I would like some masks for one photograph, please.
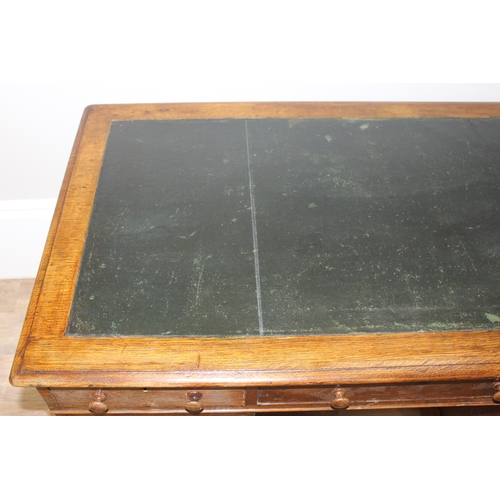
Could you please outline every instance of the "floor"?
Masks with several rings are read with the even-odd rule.
[[[16,280],[0,280],[0,415],[23,416],[45,416],[49,414],[45,403],[35,388],[15,388],[11,386],[8,379],[14,354],[16,349],[34,282],[34,279],[18,279]]]
[[[35,279],[15,279],[11,280],[0,280],[0,416],[48,416],[49,413],[43,400],[35,388],[15,388],[10,385],[8,378],[34,283]],[[428,416],[451,415],[499,415],[498,407],[482,409],[478,408],[467,410],[450,408],[445,410],[430,409],[424,410],[413,409],[403,410],[368,411],[352,412],[344,411],[321,413],[315,415],[344,416]]]

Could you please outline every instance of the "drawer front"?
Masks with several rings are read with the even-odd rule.
[[[39,389],[53,414],[224,414],[247,413],[271,411],[322,411],[336,409],[363,410],[378,409],[475,406],[496,406],[500,408],[500,384],[493,381],[371,385],[330,386],[230,389],[100,389]]]
[[[244,389],[205,390],[201,389],[99,389],[77,389],[51,388],[50,395],[52,402],[51,409],[53,413],[104,414],[129,413],[178,413],[182,414],[219,413],[226,409],[244,408]]]
[[[259,389],[257,396],[257,405],[262,408],[299,407],[306,409],[307,407],[347,409],[368,409],[455,406],[467,405],[474,406],[483,406],[499,404],[493,400],[493,396],[498,390],[493,389],[493,381],[478,382],[402,384],[324,387]]]

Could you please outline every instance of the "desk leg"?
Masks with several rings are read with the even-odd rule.
[[[49,388],[37,388],[38,391],[44,400],[48,407],[51,413],[55,411],[61,410],[55,398],[53,397]]]

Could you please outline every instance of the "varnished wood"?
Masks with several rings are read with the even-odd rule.
[[[349,407],[350,405],[350,401],[346,396],[345,390],[343,389],[338,388],[333,391],[333,394],[334,398],[331,403],[331,406],[336,409],[345,409]]]
[[[248,406],[253,406],[257,405],[258,399],[258,394],[259,392],[257,388],[247,388],[245,391],[245,404]]]
[[[469,333],[451,332],[431,334],[376,335],[226,339],[155,339],[154,343],[147,339],[94,339],[90,342],[84,339],[64,338],[44,341],[43,337],[32,341],[21,371],[13,375],[12,384],[60,387],[86,387],[99,384],[111,387],[165,387],[183,387],[188,382],[209,387],[224,385],[241,386],[269,384],[276,385],[403,382],[426,380],[495,379],[500,371],[500,337],[489,332],[476,332],[473,337]],[[42,380],[38,369],[41,365],[45,367]],[[166,360],[164,354],[167,350],[170,354]]]
[[[500,403],[500,383],[496,383],[492,385],[495,392],[496,393],[492,395],[493,399],[496,403]]]
[[[476,381],[474,382],[422,383],[406,384],[369,384],[345,386],[341,388],[335,387],[310,386],[297,388],[263,388],[258,391],[257,406],[272,408],[284,406],[289,407],[302,407],[306,405],[315,406],[322,403],[328,405],[335,399],[339,391],[344,392],[340,399],[345,398],[349,400],[349,409],[377,409],[397,407],[451,407],[459,405],[476,406],[482,406],[491,405],[494,391],[488,381]]]
[[[478,407],[493,406],[492,401],[493,389],[488,381],[474,382],[353,385],[344,387],[312,386],[250,389],[256,392],[255,400],[245,399],[243,390],[227,388],[215,389],[199,389],[195,391],[180,389],[125,389],[105,388],[101,391],[106,394],[107,414],[182,414],[199,411],[203,408],[203,414],[239,413],[243,410],[253,413],[290,411],[299,412],[327,411],[347,408],[350,411],[365,411],[384,410],[394,408]],[[82,415],[93,413],[89,408],[89,404],[95,400],[96,391],[92,389],[46,389],[44,395],[53,413]],[[201,399],[193,401],[189,399],[190,392],[197,392],[202,395]],[[187,405],[191,401],[202,405]]]
[[[263,338],[199,339],[132,338],[88,339],[64,336],[67,324],[101,164],[111,123],[116,120],[141,120],[223,118],[345,118],[353,119],[382,118],[477,118],[500,117],[500,103],[212,103],[208,104],[162,104],[91,106],[85,110],[74,145],[43,255],[10,377],[12,385],[58,388],[106,387],[111,388],[183,388],[187,387],[224,388],[255,388],[263,386],[305,386],[470,381],[490,380],[490,385],[500,379],[500,331],[392,334]],[[493,405],[493,389],[489,400]]]
[[[94,404],[96,400],[96,391],[92,389],[62,389],[52,388],[49,395],[57,405],[57,409],[64,413],[83,414],[88,414],[89,412],[114,414],[128,412],[132,410],[139,413],[169,413],[174,412],[186,413],[186,411],[194,413],[201,412],[241,411],[241,408],[245,408],[244,391],[240,389],[226,389],[216,390],[208,389],[193,391],[181,389],[147,389],[112,389],[104,388],[100,391],[107,396],[105,400],[97,398],[97,402],[105,403],[106,407]],[[201,394],[200,399],[191,399],[189,395],[192,391]]]
[[[88,407],[91,412],[102,414],[100,413],[106,413],[108,410],[108,406],[104,402],[107,398],[106,393],[99,388],[92,396],[93,401],[89,405]]]
[[[201,413],[204,409],[204,408],[201,402],[197,401],[188,401],[185,406],[186,411],[190,413]]]

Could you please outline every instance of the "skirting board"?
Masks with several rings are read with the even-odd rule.
[[[11,279],[34,278],[37,273],[56,203],[56,199],[39,199],[37,200],[5,200],[0,202],[0,279]]]

